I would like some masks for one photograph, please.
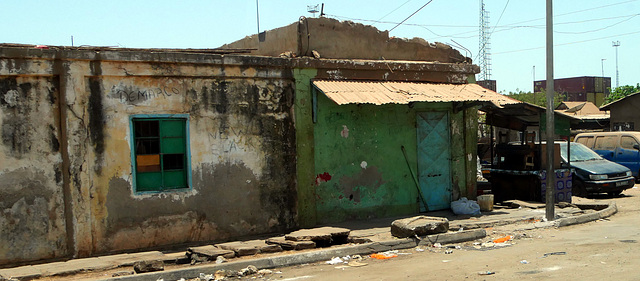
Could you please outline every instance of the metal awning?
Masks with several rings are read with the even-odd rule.
[[[499,107],[510,104],[517,104],[521,102],[482,87],[476,84],[440,84],[424,82],[400,82],[378,81],[349,81],[317,80],[312,82],[315,88],[324,93],[327,97],[335,102],[339,105],[350,104],[373,104],[377,105],[388,104],[408,104],[414,102],[489,102]]]

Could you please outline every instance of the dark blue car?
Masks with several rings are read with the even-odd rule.
[[[610,195],[618,195],[625,190],[634,187],[635,181],[630,170],[624,166],[604,159],[592,150],[579,143],[570,142],[570,161],[567,161],[567,142],[561,142],[560,145],[561,156],[564,163],[570,162],[570,167],[576,170],[573,179],[572,193],[576,196],[585,196],[592,193],[607,193]]]

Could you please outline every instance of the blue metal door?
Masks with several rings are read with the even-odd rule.
[[[417,130],[418,174],[420,189],[428,207],[426,208],[421,203],[421,211],[430,211],[446,209],[450,208],[451,196],[451,178],[450,168],[451,164],[450,137],[448,116],[447,112],[422,112],[417,114]]]

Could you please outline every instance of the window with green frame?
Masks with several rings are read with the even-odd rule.
[[[147,192],[171,190],[188,188],[187,141],[186,123],[188,119],[182,118],[132,118],[132,129],[134,138],[133,142],[135,147],[133,155],[135,179],[135,186],[136,192]]]

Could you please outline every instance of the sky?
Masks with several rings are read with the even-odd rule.
[[[0,43],[11,43],[71,46],[73,36],[73,45],[105,46],[135,48],[215,48],[261,31],[273,29],[296,22],[301,16],[314,17],[308,10],[308,6],[324,3],[326,17],[372,25],[381,30],[390,30],[390,36],[408,38],[419,37],[431,42],[440,42],[452,45],[479,65],[479,28],[480,0],[400,0],[392,1],[370,0],[271,0],[191,0],[187,1],[143,0],[77,1],[49,0],[2,0],[0,10],[16,12],[7,13],[0,30]],[[640,44],[640,0],[582,1],[555,1],[553,6],[554,18],[554,77],[599,76],[611,77],[612,87],[616,87],[616,48],[618,53],[619,86],[640,84],[640,62],[634,51]],[[491,79],[497,80],[498,92],[532,91],[533,81],[546,79],[545,21],[546,0],[484,0],[485,9],[489,14]],[[612,41],[619,41],[620,47],[612,47]],[[402,25],[396,25],[406,19]]]

